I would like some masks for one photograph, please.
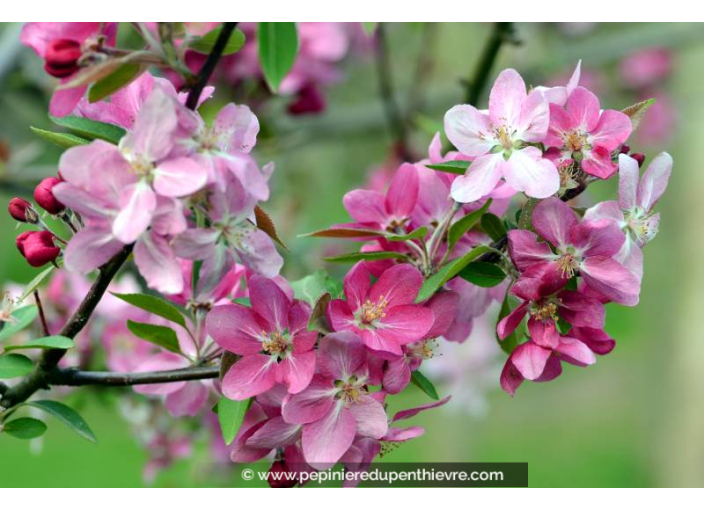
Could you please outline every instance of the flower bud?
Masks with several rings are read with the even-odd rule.
[[[51,232],[45,231],[31,231],[19,235],[16,239],[16,245],[19,251],[32,267],[40,267],[55,260],[59,256],[61,249],[54,244],[54,236]]]
[[[630,156],[638,162],[639,167],[643,167],[642,166],[645,160],[645,154],[641,153],[635,153],[630,155]]]
[[[272,464],[269,470],[267,480],[271,488],[293,488],[298,482],[294,477],[290,475],[291,471],[284,461],[280,460],[276,460]]]
[[[9,214],[16,220],[25,223],[36,223],[38,220],[38,214],[33,208],[30,202],[24,199],[16,197],[9,202],[8,209]]]
[[[620,153],[623,154],[628,154],[630,151],[630,146],[626,144],[624,144],[621,146]]]
[[[47,44],[44,57],[45,61],[44,70],[54,77],[63,78],[70,76],[78,70],[77,63],[82,54],[80,43],[76,41],[68,39],[55,39]]]
[[[313,114],[322,112],[326,106],[325,99],[319,90],[314,85],[308,85],[299,91],[295,100],[287,107],[290,114],[294,115]]]
[[[61,212],[65,209],[65,206],[58,201],[54,196],[52,190],[54,186],[63,181],[56,177],[47,177],[38,184],[34,191],[34,199],[38,205],[51,214],[57,214]]]

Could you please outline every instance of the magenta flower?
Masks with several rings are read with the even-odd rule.
[[[347,300],[338,299],[330,302],[327,311],[328,320],[335,331],[352,331],[358,334],[363,341],[370,349],[398,354],[402,353],[401,346],[424,338],[433,325],[435,317],[431,309],[421,305],[413,304],[422,284],[422,277],[419,271],[409,264],[396,265],[384,271],[376,283],[372,286],[364,262],[358,262],[344,278],[344,293]]]
[[[514,69],[507,69],[500,74],[491,91],[488,114],[470,105],[457,105],[445,114],[445,130],[448,138],[461,153],[474,159],[466,174],[454,180],[452,186],[452,198],[461,203],[473,202],[489,194],[503,177],[512,188],[534,198],[545,198],[559,191],[560,181],[558,171],[552,162],[543,158],[539,148],[527,144],[542,142],[548,130],[550,107],[542,92],[535,90],[527,95],[524,81]]]
[[[605,317],[605,309],[600,301],[576,291],[562,290],[564,281],[559,274],[545,275],[550,272],[557,273],[561,270],[553,264],[536,264],[528,268],[511,288],[510,292],[522,300],[521,304],[497,324],[497,334],[502,341],[515,330],[527,314],[528,316],[528,331],[533,342],[542,347],[553,349],[559,345],[561,339],[556,323],[560,317],[572,326],[600,329],[604,327]]]
[[[534,264],[554,265],[559,271],[548,270],[544,272],[545,277],[557,277],[564,286],[568,279],[579,273],[587,285],[610,300],[628,306],[635,306],[639,300],[640,284],[636,277],[614,258],[625,242],[625,237],[618,224],[611,220],[580,220],[576,214],[567,204],[556,198],[549,198],[539,203],[534,209],[532,220],[535,232],[550,243],[555,249],[554,253],[547,243],[539,242],[536,234],[527,230],[513,230],[509,232],[509,253],[518,270],[523,274]]]
[[[359,223],[361,227],[383,231],[396,232],[405,228],[410,220],[411,215],[416,205],[419,191],[419,184],[418,173],[414,165],[406,163],[397,168],[386,195],[376,191],[359,189],[348,192],[343,199],[344,206],[350,216]]]
[[[624,154],[619,155],[619,202],[608,201],[597,204],[586,211],[584,218],[589,220],[610,219],[616,222],[627,235],[623,246],[615,258],[633,273],[641,281],[643,273],[643,256],[641,248],[656,236],[660,220],[660,213],[653,213],[653,209],[667,187],[673,164],[672,157],[664,152],[654,158],[639,183],[639,166],[636,160]]]
[[[297,393],[308,387],[315,369],[315,354],[313,350],[318,333],[307,329],[311,311],[305,303],[298,301],[291,301],[274,281],[255,275],[249,279],[249,289],[251,308],[237,304],[216,307],[207,315],[207,332],[223,349],[242,356],[227,373],[222,382],[223,393],[230,399],[243,400],[265,392],[278,383],[285,384],[290,393]]]
[[[590,91],[582,87],[577,87],[569,97],[564,107],[554,104],[550,106],[550,126],[545,142],[546,146],[557,148],[561,152],[557,159],[561,163],[574,160],[580,162],[583,170],[589,174],[604,179],[610,177],[616,170],[616,166],[611,159],[611,153],[627,140],[632,130],[631,122],[628,116],[616,110],[601,110],[598,98]]]
[[[317,361],[318,372],[304,391],[285,398],[282,409],[282,416],[287,423],[302,425],[302,450],[306,461],[315,468],[322,469],[332,466],[339,460],[352,444],[356,436],[378,439],[387,434],[388,426],[386,413],[382,404],[368,394],[367,385],[372,384],[367,356],[367,350],[358,336],[351,332],[340,332],[327,335],[320,342]]]

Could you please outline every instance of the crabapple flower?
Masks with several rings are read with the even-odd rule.
[[[335,331],[352,331],[358,334],[366,346],[377,351],[385,351],[394,354],[402,354],[401,346],[422,339],[431,329],[435,320],[432,309],[421,305],[413,304],[422,284],[422,277],[419,271],[410,264],[400,264],[392,267],[383,272],[376,283],[372,286],[364,262],[358,262],[344,278],[344,293],[347,300],[337,299],[330,302],[327,309],[328,320]]]
[[[577,65],[567,84],[564,86],[557,86],[549,87],[539,86],[534,88],[542,92],[550,104],[555,104],[560,106],[564,106],[570,96],[579,85],[581,77],[581,59]]]
[[[577,87],[567,100],[564,108],[554,104],[550,106],[550,126],[545,141],[545,146],[557,148],[560,152],[555,161],[560,165],[576,161],[581,163],[581,167],[588,174],[604,179],[609,178],[616,170],[616,166],[611,159],[611,153],[627,140],[632,130],[631,122],[628,116],[616,110],[601,110],[598,98],[586,88]]]
[[[639,301],[640,284],[637,278],[619,262],[614,259],[625,242],[625,236],[615,221],[607,219],[595,220],[580,220],[572,209],[558,198],[551,197],[540,202],[534,209],[532,219],[535,232],[550,243],[555,249],[554,253],[546,242],[538,242],[537,234],[527,230],[513,230],[508,233],[509,254],[518,269],[523,275],[533,264],[552,265],[556,270],[546,270],[543,274],[543,278],[557,278],[560,285],[565,285],[569,279],[579,273],[588,286],[612,301],[629,306],[635,306]]]
[[[303,425],[301,439],[304,458],[314,468],[323,469],[335,464],[351,446],[356,436],[380,439],[387,433],[388,426],[386,413],[381,403],[368,394],[367,384],[371,384],[367,350],[357,334],[347,331],[327,335],[320,342],[317,360],[318,372],[306,389],[299,393],[286,397],[282,409],[282,416],[286,423]]]
[[[512,188],[534,198],[544,198],[554,194],[559,190],[560,180],[557,169],[551,161],[542,158],[541,150],[529,144],[543,141],[548,129],[550,111],[548,102],[541,91],[534,90],[528,95],[523,79],[514,69],[507,69],[500,74],[491,90],[488,113],[481,111],[470,105],[457,105],[445,114],[445,130],[448,138],[463,155],[474,158],[466,174],[455,179],[452,184],[452,198],[461,203],[473,202],[489,194],[503,177]]]
[[[316,360],[313,348],[317,339],[317,332],[306,330],[311,312],[307,304],[296,300],[292,301],[273,280],[254,275],[249,280],[249,289],[251,308],[236,304],[215,307],[207,316],[207,332],[224,350],[243,356],[229,369],[222,382],[222,390],[225,396],[234,400],[243,400],[268,391],[277,383],[285,384],[291,394],[299,393],[308,386],[315,370]]]
[[[615,258],[621,262],[641,281],[643,272],[643,256],[641,248],[657,235],[661,214],[652,212],[654,207],[666,189],[673,165],[672,157],[664,151],[653,159],[639,183],[639,166],[636,160],[624,154],[619,155],[619,202],[608,201],[597,204],[585,212],[584,218],[588,220],[610,219],[616,222],[627,235],[623,246]]]

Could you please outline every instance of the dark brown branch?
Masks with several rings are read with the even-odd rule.
[[[211,52],[208,56],[205,62],[199,71],[195,82],[191,88],[185,106],[192,110],[196,109],[198,102],[203,90],[207,84],[219,61],[232,33],[236,30],[237,22],[225,22],[222,27]]]
[[[409,136],[407,124],[395,97],[386,31],[386,23],[379,23],[376,32],[376,45],[375,52],[379,85],[379,91],[386,115],[387,121],[395,143],[399,157],[405,161],[412,161],[415,159],[410,151],[408,138]]]
[[[43,307],[39,294],[38,289],[33,292],[35,299],[39,317],[42,328],[42,331],[45,336],[49,336],[50,334]]]
[[[219,366],[199,366],[175,370],[137,373],[104,372],[82,371],[76,368],[56,369],[47,376],[47,384],[61,386],[82,386],[86,385],[109,386],[129,386],[145,384],[155,384],[208,379],[213,379],[219,377]]]

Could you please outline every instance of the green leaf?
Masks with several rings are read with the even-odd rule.
[[[459,274],[460,277],[480,287],[493,287],[500,284],[505,279],[506,275],[502,269],[498,265],[487,262],[480,261],[476,261],[467,265]]]
[[[314,306],[307,326],[307,331],[319,331],[324,334],[330,333],[332,329],[327,319],[327,315],[326,313],[328,305],[332,299],[331,292],[325,292],[318,299]]]
[[[362,22],[362,25],[365,32],[367,36],[372,36],[377,28],[378,22]]]
[[[260,63],[266,80],[271,90],[276,92],[281,82],[293,66],[298,49],[298,36],[295,22],[260,22],[258,26],[258,51]]]
[[[381,237],[385,237],[387,233],[375,230],[367,229],[343,227],[334,228],[325,229],[306,234],[303,234],[298,237],[314,237],[337,238],[360,238]]]
[[[478,257],[490,250],[488,246],[478,246],[463,256],[453,260],[444,266],[435,274],[426,280],[423,284],[415,301],[417,303],[423,302],[431,297],[447,282],[454,277],[468,264]]]
[[[389,259],[408,259],[407,255],[398,252],[380,251],[374,251],[372,252],[357,252],[349,253],[332,257],[325,257],[323,260],[330,262],[341,263],[350,263],[357,262],[361,260],[371,261]]]
[[[126,86],[137,78],[146,70],[141,64],[137,63],[128,62],[121,65],[110,74],[92,84],[88,92],[88,96],[89,102],[93,103],[101,100],[111,95]]]
[[[29,326],[38,315],[38,311],[36,305],[29,305],[16,309],[11,315],[11,321],[7,322],[4,322],[4,325],[0,331],[0,341],[5,340],[15,334]]]
[[[648,109],[656,102],[656,98],[652,98],[647,100],[637,103],[626,108],[621,112],[625,114],[630,118],[632,126],[632,131],[635,131],[638,127],[642,119],[645,115]]]
[[[222,396],[216,407],[219,422],[224,440],[227,445],[231,444],[236,436],[242,424],[244,417],[252,402],[252,399],[240,401],[234,401]]]
[[[47,268],[42,271],[36,276],[31,280],[23,292],[19,299],[20,302],[24,301],[27,297],[31,295],[53,271],[56,267],[50,264]]]
[[[125,294],[111,293],[116,297],[136,307],[166,319],[179,325],[186,328],[186,321],[180,310],[176,306],[165,300],[159,297],[151,295],[135,293],[136,294]]]
[[[483,230],[487,234],[495,241],[499,240],[507,234],[506,228],[504,224],[499,217],[491,213],[487,213],[482,216],[481,221],[481,225]]]
[[[59,335],[53,335],[32,340],[24,344],[5,346],[5,352],[24,349],[68,349],[72,348],[76,345],[73,340],[67,337]]]
[[[195,39],[188,44],[189,48],[197,52],[205,54],[210,54],[212,51],[219,36],[222,27],[218,27],[204,35]],[[246,38],[244,33],[239,29],[235,29],[231,35],[221,55],[228,55],[233,54],[240,50],[244,45]]]
[[[51,131],[38,128],[31,126],[30,129],[33,133],[50,142],[64,149],[86,144],[90,143],[90,141],[72,134]]]
[[[402,242],[415,239],[422,239],[426,236],[428,231],[427,227],[423,227],[418,228],[407,234],[390,234],[386,235],[386,239],[390,241],[398,242]]]
[[[301,279],[290,283],[293,290],[295,298],[306,302],[312,306],[316,304],[321,295],[328,291],[327,282],[329,278],[325,270],[317,270],[316,272]]]
[[[439,396],[434,386],[420,371],[416,370],[417,371],[412,372],[411,379],[412,382],[432,399],[435,400],[439,400]]]
[[[32,439],[42,436],[46,432],[47,428],[46,424],[37,419],[25,417],[24,418],[20,418],[4,423],[1,427],[2,432],[6,433],[16,438],[25,440]]]
[[[111,124],[74,116],[58,117],[50,116],[50,119],[56,124],[66,128],[82,137],[90,140],[99,139],[115,144],[118,144],[120,140],[126,133],[125,129],[119,126]]]
[[[499,339],[498,334],[496,336],[497,341],[504,352],[510,355],[518,344],[519,336],[519,327],[503,340]],[[509,302],[508,290],[504,298],[497,321],[497,325],[502,320],[511,313],[511,308]]]
[[[239,304],[244,306],[251,307],[251,299],[248,297],[242,297],[240,298],[236,298],[231,301],[234,303]]]
[[[490,197],[481,208],[469,213],[462,218],[451,225],[448,234],[448,242],[450,251],[462,237],[466,233],[474,227],[480,220],[482,216],[489,208],[493,200]]]
[[[438,171],[459,175],[464,175],[471,162],[467,161],[459,160],[454,161],[450,161],[442,163],[436,164],[425,165],[427,168]]]
[[[22,355],[16,354],[9,354],[4,356],[0,357],[0,379],[11,379],[17,377],[21,377],[32,371],[34,365],[30,359]]]
[[[81,437],[93,443],[97,443],[97,439],[87,423],[77,412],[68,406],[59,402],[47,400],[39,400],[25,403],[24,405],[37,408],[53,416],[66,425]]]
[[[127,328],[136,336],[170,351],[176,353],[181,353],[177,335],[173,329],[163,326],[127,320]]]

